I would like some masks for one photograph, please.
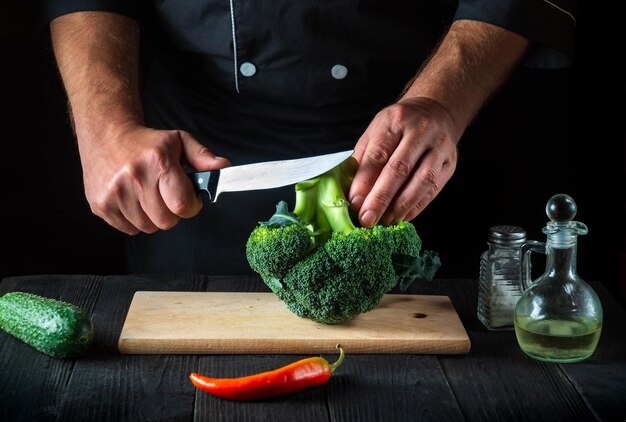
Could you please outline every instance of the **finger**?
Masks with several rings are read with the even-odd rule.
[[[355,157],[359,162],[359,166],[352,182],[348,196],[352,209],[361,213],[364,202],[370,194],[389,159],[393,154],[401,139],[401,134],[393,132],[387,125],[385,130],[379,125],[375,123],[370,127],[366,131],[359,142],[362,146],[355,150]]]
[[[231,165],[230,161],[226,158],[217,156],[209,149],[200,143],[190,134],[184,131],[177,131],[180,139],[183,150],[183,157],[195,170],[203,171],[223,168]]]
[[[100,212],[94,212],[102,218],[109,224],[119,230],[130,235],[134,235],[141,231],[147,233],[154,233],[158,228],[154,225],[149,217],[145,213],[137,200],[126,200],[126,196],[120,190],[113,205],[110,204],[104,207],[100,207]]]
[[[106,223],[118,230],[124,233],[132,236],[140,233],[140,230],[128,221],[121,212],[118,211],[99,216],[106,222]]]
[[[145,212],[139,201],[137,199],[125,202],[120,207],[120,212],[126,220],[140,231],[149,234],[156,232],[158,228],[152,221]]]
[[[117,184],[113,183],[111,188],[106,195],[102,195],[93,197],[87,192],[88,201],[92,212],[104,220],[110,225],[118,230],[130,235],[135,235],[144,230],[151,231],[156,229],[148,223],[150,221],[141,210],[136,200],[136,206],[131,206],[127,203],[128,199],[127,190],[123,184]]]
[[[361,136],[354,149],[353,156],[359,164],[348,193],[349,206],[353,210],[357,212],[360,210],[365,197],[369,192],[372,187],[366,183],[370,178],[367,174],[363,174],[364,170],[361,169],[361,164],[369,139],[365,134]]]
[[[366,131],[360,138],[354,148],[353,155],[354,158],[360,163],[364,154],[366,149],[369,142],[369,138],[370,137],[366,136],[368,132]]]
[[[162,174],[159,179],[158,188],[161,197],[165,206],[176,218],[190,218],[198,214],[202,207],[202,202],[200,197],[195,190],[189,178],[181,166],[175,166],[166,173]]]
[[[140,193],[138,200],[141,208],[149,219],[158,229],[169,230],[177,224],[180,218],[168,205],[162,195],[160,186],[161,180],[168,177],[173,170],[171,168],[159,175],[159,179],[142,186],[138,190]]]
[[[159,179],[158,188],[162,199],[166,207],[178,218],[190,218],[198,214],[202,207],[202,202],[200,197],[196,192],[192,184],[184,170],[180,165],[173,165],[168,172],[162,174]],[[179,137],[182,148],[182,159],[194,168],[198,170],[209,170],[223,168],[230,165],[230,161],[225,158],[215,156],[212,151],[197,141],[192,135],[187,132],[178,130],[176,133]]]
[[[427,206],[438,194],[454,173],[455,163],[454,155],[449,158],[441,158],[441,155],[427,151],[422,157],[413,175],[407,182],[398,194],[391,206],[385,213],[381,219],[381,223],[387,225],[396,223],[400,221],[413,219],[423,211]]]

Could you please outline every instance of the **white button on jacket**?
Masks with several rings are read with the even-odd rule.
[[[332,77],[338,80],[344,79],[347,75],[348,74],[348,70],[345,66],[340,64],[337,64],[332,67],[331,72]]]
[[[240,67],[240,71],[243,76],[248,77],[255,75],[257,70],[255,65],[253,63],[249,62],[243,62]]]

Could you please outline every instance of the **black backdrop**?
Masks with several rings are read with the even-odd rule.
[[[622,122],[626,119],[624,70],[624,38],[618,38],[617,17],[611,18],[609,1],[581,3],[578,17],[575,62],[571,68],[556,70],[519,69],[491,101],[469,129],[460,145],[460,160],[454,177],[431,205],[415,222],[426,248],[438,251],[443,261],[438,277],[478,277],[479,254],[486,248],[486,232],[492,224],[515,224],[525,228],[533,239],[544,240],[541,230],[547,220],[544,210],[547,199],[555,193],[568,193],[578,202],[578,219],[589,226],[589,235],[579,238],[579,274],[585,279],[602,280],[619,298],[626,299],[626,214],[625,131]],[[0,4],[0,80],[4,111],[0,112],[2,141],[0,188],[3,196],[0,210],[3,250],[0,261],[0,276],[55,273],[62,274],[116,274],[125,272],[122,235],[91,214],[82,190],[81,169],[77,150],[68,121],[63,90],[56,70],[47,32],[38,29],[36,17],[27,3],[10,2]]]

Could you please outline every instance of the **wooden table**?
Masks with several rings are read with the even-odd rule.
[[[626,421],[626,311],[598,284],[593,284],[601,299],[605,314],[605,322],[599,345],[592,357],[577,364],[548,364],[527,357],[520,351],[513,331],[490,332],[476,318],[477,280],[439,280],[415,283],[409,292],[423,294],[445,294],[451,298],[471,339],[471,352],[461,355],[349,355],[327,384],[290,395],[259,402],[234,402],[216,398],[194,388],[188,378],[189,373],[197,372],[214,376],[236,376],[274,369],[303,357],[291,354],[269,355],[123,355],[118,352],[117,342],[133,293],[140,290],[203,291],[267,291],[261,280],[254,277],[235,277],[186,275],[150,277],[127,276],[51,275],[6,278],[0,282],[0,295],[10,291],[28,291],[77,304],[91,314],[95,329],[94,343],[85,355],[75,360],[59,360],[48,357],[0,331],[0,421],[45,421],[49,420],[78,421],[106,420],[117,421],[251,421],[260,420],[283,421],[392,421],[415,420],[451,421],[469,420],[584,421],[595,420]]]

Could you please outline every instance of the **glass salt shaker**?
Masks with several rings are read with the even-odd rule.
[[[516,303],[522,293],[521,280],[521,247],[526,240],[526,232],[522,227],[508,225],[492,226],[488,232],[487,243],[489,249],[482,253],[480,259],[480,267],[477,314],[480,321],[490,330],[513,330],[513,316]]]

